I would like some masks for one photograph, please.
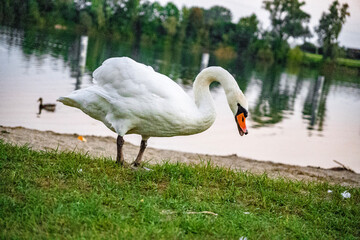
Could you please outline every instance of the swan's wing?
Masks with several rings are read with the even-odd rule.
[[[122,100],[120,99],[115,100],[113,96],[109,95],[102,87],[94,85],[86,88],[74,91],[68,95],[57,99],[64,104],[70,106],[77,108],[81,110],[85,113],[93,118],[102,122],[110,129],[120,134],[124,135],[131,128],[133,123],[129,121],[128,116],[127,109],[123,107],[119,106],[118,102]],[[125,107],[128,103],[125,99],[124,103]]]
[[[172,99],[188,97],[181,87],[165,75],[155,72],[152,67],[144,65],[126,57],[119,58],[111,58],[104,61],[102,65],[94,71],[93,76],[95,84],[101,86],[109,92],[116,93],[121,96],[126,97],[136,97],[155,95],[158,97],[170,100]]]
[[[197,113],[197,109],[195,104],[179,85],[166,76],[156,72],[152,68],[134,61],[128,58],[112,58],[105,61],[93,74],[95,85],[87,88],[75,91],[69,95],[58,100],[64,103],[64,104],[78,108],[90,116],[101,121],[109,128],[113,130],[122,136],[128,132],[135,133],[147,136],[172,136],[177,132],[182,133],[184,125],[192,122]]]

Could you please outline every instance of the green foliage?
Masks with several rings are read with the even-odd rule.
[[[305,51],[306,52],[312,53],[316,53],[317,49],[317,47],[313,44],[309,42],[304,42],[303,44],[299,46],[301,50]]]
[[[228,47],[221,47],[217,48],[214,52],[214,54],[218,60],[232,60],[236,58],[236,52],[232,47],[226,46]]]
[[[250,45],[258,39],[259,29],[259,21],[256,16],[257,15],[253,14],[250,16],[241,18],[236,26],[236,29],[233,38],[235,42],[237,42],[236,46],[238,50],[238,52],[242,53],[245,52],[250,53],[249,49],[251,49]]]
[[[27,17],[29,13],[28,11],[29,7],[29,1],[15,0],[3,0],[1,1],[0,2],[0,23],[6,23],[10,25],[17,26],[22,26],[25,22],[26,24]]]
[[[336,60],[338,64],[342,66],[351,67],[360,68],[360,60],[356,59],[351,59],[341,58],[337,58]]]
[[[85,11],[81,11],[80,13],[80,17],[78,18],[80,18],[79,22],[80,26],[84,28],[85,31],[86,29],[86,31],[91,29],[92,25],[92,19],[90,15]]]
[[[304,53],[303,64],[317,66],[321,64],[323,60],[323,56],[318,54]],[[352,68],[360,68],[360,60],[355,59],[337,58],[335,62],[337,65]]]
[[[301,50],[300,47],[296,47],[294,48],[289,50],[288,54],[288,58],[287,59],[290,64],[300,64],[303,60],[304,54]]]
[[[263,0],[264,7],[270,14],[272,29],[268,31],[261,31],[259,21],[255,14],[240,19],[237,23],[233,23],[231,10],[220,6],[214,6],[208,9],[196,7],[178,9],[174,3],[170,2],[163,6],[159,2],[144,0],[51,0],[1,0],[0,5],[0,24],[14,26],[48,29],[73,29],[90,34],[102,33],[117,39],[152,45],[165,41],[174,45],[183,44],[194,44],[193,49],[204,51],[215,51],[216,49],[228,47],[235,50],[237,56],[257,58],[271,62],[285,62],[288,56],[289,46],[287,41],[290,37],[307,39],[310,35],[307,25],[311,16],[301,9],[305,3],[299,0]],[[347,15],[348,4],[339,5],[336,0],[330,8],[330,14],[324,14],[317,30],[324,47],[324,54],[331,57],[340,56],[343,51],[337,47],[336,40]]]
[[[105,2],[104,0],[92,0],[92,3],[90,9],[90,14],[93,16],[94,22],[97,28],[100,30],[104,28],[106,23],[105,22],[105,15],[103,9]]]
[[[210,31],[209,31],[211,43],[211,47],[214,48],[221,45],[235,45],[239,39],[239,37],[236,33],[236,28],[237,28],[235,24],[230,22],[217,22],[210,27]]]
[[[295,39],[301,37],[305,38],[311,36],[309,29],[307,25],[310,19],[310,15],[302,10],[300,9],[306,2],[301,2],[297,0],[271,0],[273,1],[263,0],[264,7],[270,14],[270,19],[272,26],[272,30],[268,33],[271,41],[271,47],[276,61],[283,61],[286,59],[289,48],[287,41],[290,37]]]
[[[31,23],[39,25],[39,26],[43,26],[44,22],[44,18],[43,20],[40,14],[38,4],[36,0],[30,0],[29,3],[29,10],[28,19]]]
[[[164,9],[163,14],[162,14],[164,18],[172,17],[176,19],[178,21],[180,17],[180,12],[179,10],[174,3],[170,2],[169,2],[165,5]]]
[[[216,23],[223,23],[228,22],[228,23],[232,21],[232,14],[230,10],[224,7],[220,6],[214,6],[209,9],[210,10],[205,10],[204,17],[205,24],[212,25]]]
[[[176,34],[177,30],[178,19],[177,21],[176,17],[171,16],[169,17],[164,21],[162,25],[166,31],[169,36],[172,37]]]
[[[33,151],[27,147],[18,147],[0,142],[0,239],[42,239],[55,238],[76,239],[83,238],[106,239],[114,238],[125,239],[205,239],[238,239],[243,236],[252,239],[324,239],[341,238],[354,239],[359,237],[360,192],[358,188],[351,188],[325,183],[310,183],[281,179],[271,179],[265,174],[260,176],[213,166],[209,163],[204,162],[194,165],[164,163],[150,166],[154,171],[137,171],[119,168],[111,159],[99,159],[72,152],[42,151]],[[340,194],[345,190],[351,193],[351,199],[343,199]],[[218,215],[202,213],[208,210]],[[328,189],[333,191],[330,195]]]
[[[272,64],[274,61],[274,56],[273,51],[269,48],[260,48],[257,52],[257,56],[256,54],[257,59],[261,60],[259,61],[267,62],[268,64]]]
[[[271,0],[273,1],[264,0],[264,7],[270,14],[270,19],[272,26],[272,33],[276,39],[286,40],[290,37],[296,38],[303,37],[310,37],[310,32],[306,24],[308,24],[310,19],[310,15],[302,10],[301,9],[302,6],[305,5],[305,2],[300,2],[297,0]]]
[[[310,53],[304,52],[304,56],[303,59],[302,64],[308,66],[313,66],[315,67],[321,65],[323,59],[322,55]]]
[[[61,1],[55,1],[54,4],[54,9],[57,9],[57,11],[53,11],[50,15],[51,15],[53,19],[52,22],[55,24],[60,24],[65,25],[70,22],[74,23],[78,21],[78,13],[76,9],[76,4],[71,0],[63,0]]]
[[[264,39],[260,39],[253,42],[250,46],[249,50],[255,57],[257,59],[263,62],[268,62],[266,63],[272,64],[274,61],[274,54],[271,48],[271,45],[269,40],[265,38]]]
[[[204,9],[197,7],[192,7],[189,12],[188,19],[189,24],[187,26],[186,31],[186,35],[188,42],[199,43],[200,43],[205,32]]]
[[[258,35],[258,21],[255,15],[241,20],[238,25],[231,22],[232,14],[229,9],[219,6],[214,6],[208,9],[193,7],[189,9],[184,6],[180,11],[172,1],[163,6],[157,2],[134,0],[117,0],[113,1],[101,0],[82,0],[74,2],[73,0],[56,0],[52,1],[38,0],[26,0],[22,8],[17,7],[16,1],[3,0],[0,4],[0,11],[4,13],[0,18],[0,24],[14,25],[14,23],[31,24],[31,27],[52,28],[59,26],[73,28],[90,33],[96,33],[100,32],[124,40],[148,42],[146,44],[154,44],[164,40],[175,44],[182,43],[195,44],[194,48],[199,49],[214,50],[221,46],[229,46],[239,51],[246,49],[251,41],[256,39]],[[21,11],[21,14],[16,14],[16,11]],[[19,19],[21,15],[26,20]]]
[[[274,54],[274,59],[279,62],[283,62],[286,60],[288,52],[290,48],[288,42],[279,38],[277,38],[271,40],[271,47]]]
[[[161,20],[159,16],[155,16],[154,14],[155,12],[159,13],[159,14],[163,12],[163,7],[157,2],[149,3],[151,2],[144,2],[144,3],[140,5],[139,16],[139,20],[138,18],[139,23],[141,26],[141,31],[143,35],[149,42],[156,41],[160,32],[164,31],[161,29],[163,28]],[[121,18],[120,12],[116,18],[117,19]],[[124,24],[120,22],[117,24],[121,26]]]
[[[318,34],[319,42],[323,48],[323,55],[326,60],[326,58],[335,59],[338,55],[338,44],[337,40],[347,16],[350,16],[350,13],[348,11],[348,4],[344,4],[340,5],[340,3],[336,0],[331,4],[329,9],[329,13],[323,13],[320,20],[319,25],[315,30]]]
[[[165,5],[163,12],[163,19],[162,25],[164,28],[166,32],[169,37],[174,37],[176,34],[178,30],[179,19],[180,17],[180,12],[177,7],[172,3],[170,2]]]
[[[209,48],[214,49],[221,49],[225,47],[225,46],[229,46],[234,47],[238,39],[236,39],[237,35],[235,33],[236,25],[231,22],[232,16],[231,12],[229,9],[219,6],[215,6],[207,10],[204,11],[204,17],[205,29],[207,29],[209,33],[208,33],[210,41],[210,45]]]

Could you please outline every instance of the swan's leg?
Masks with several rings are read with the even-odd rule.
[[[118,135],[117,140],[117,154],[116,163],[122,166],[124,166],[124,158],[122,149],[124,144],[124,140],[122,136]]]
[[[140,165],[142,158],[144,152],[147,146],[147,140],[142,140],[141,143],[140,149],[135,161],[132,164],[133,166],[138,167]]]

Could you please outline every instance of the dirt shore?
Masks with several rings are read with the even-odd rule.
[[[277,177],[279,176],[291,179],[309,181],[328,181],[331,183],[359,187],[360,185],[360,175],[340,168],[336,169],[325,169],[313,167],[304,167],[253,160],[240,157],[235,155],[225,156],[208,155],[188,153],[166,150],[147,148],[145,152],[143,160],[152,163],[157,163],[163,161],[193,163],[198,163],[201,161],[210,161],[216,165],[247,171],[257,174],[261,174],[265,172],[271,177]],[[7,142],[13,143],[19,145],[28,144],[32,149],[39,150],[46,150],[53,149],[77,151],[89,154],[95,156],[103,156],[115,158],[116,154],[116,139],[109,137],[85,136],[86,142],[79,140],[77,135],[55,133],[50,131],[41,131],[28,129],[21,127],[8,127],[0,126],[0,138]],[[124,147],[125,161],[132,162],[136,157],[139,147],[126,143]]]

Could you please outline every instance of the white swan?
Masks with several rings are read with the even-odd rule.
[[[235,80],[229,72],[220,67],[209,67],[200,72],[196,78],[193,87],[195,102],[183,90],[179,85],[166,76],[156,72],[150,67],[126,57],[108,59],[98,68],[94,71],[93,76],[95,84],[87,88],[75,91],[67,96],[57,99],[66,105],[78,108],[90,116],[102,122],[110,129],[118,134],[117,143],[117,163],[124,165],[124,159],[122,149],[124,143],[123,136],[127,134],[138,134],[142,136],[140,151],[133,165],[139,165],[149,137],[165,137],[195,134],[206,130],[213,124],[216,115],[213,100],[209,90],[209,85],[214,81],[220,82],[225,91],[229,105],[233,113],[241,136],[248,133],[245,122],[248,112],[248,104],[246,99]]]

